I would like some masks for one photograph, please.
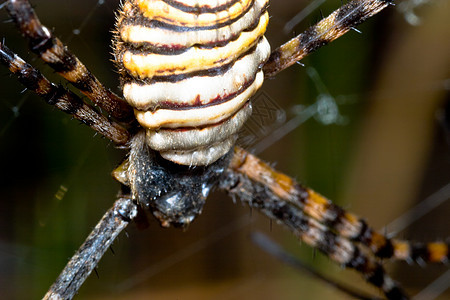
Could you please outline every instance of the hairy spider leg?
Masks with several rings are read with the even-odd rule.
[[[133,202],[129,196],[122,196],[114,203],[113,207],[108,210],[82,245],[68,263],[44,297],[43,299],[72,299],[86,279],[95,268],[106,251],[112,244],[120,232],[136,217],[138,209],[137,205]]]
[[[309,54],[324,46],[338,38],[353,28],[379,12],[393,2],[390,0],[354,0],[342,6],[327,17],[316,24],[310,27],[302,33],[287,42],[273,51],[263,68],[265,77],[272,77],[281,71],[299,61]]]
[[[39,19],[32,8],[28,0],[9,0],[6,7],[11,16],[21,32],[29,42],[30,49],[59,74],[63,77],[84,94],[96,105],[103,109],[116,120],[124,122],[130,122],[134,120],[133,110],[125,101],[103,86],[100,82],[86,67],[46,26],[42,25]]]
[[[18,79],[25,87],[43,98],[47,103],[72,116],[114,142],[118,145],[125,145],[128,141],[130,136],[127,130],[119,124],[108,119],[88,104],[84,103],[82,99],[72,92],[60,85],[56,85],[48,80],[43,74],[15,54],[2,43],[0,43],[0,62],[6,66]]]
[[[290,177],[275,170],[261,160],[237,146],[224,180],[220,182],[220,187],[230,194],[237,196],[248,205],[259,210],[270,218],[278,221],[287,227],[301,240],[321,251],[334,261],[347,267],[354,269],[363,275],[368,282],[382,289],[388,299],[401,299],[407,297],[401,289],[385,272],[381,262],[383,258],[390,258],[409,261],[437,263],[447,263],[449,258],[449,244],[442,242],[437,242],[426,244],[390,239],[370,228],[365,221],[339,207],[312,190],[301,186]]]
[[[374,255],[380,258],[430,263],[447,263],[449,259],[449,244],[444,242],[422,243],[415,243],[403,240],[391,239],[371,228],[366,221],[355,215],[346,211],[329,200],[311,189],[303,186],[298,183],[292,178],[275,170],[255,156],[250,154],[241,148],[235,147],[235,154],[231,163],[230,167],[237,170],[252,180],[261,184],[267,187],[279,198],[302,210],[303,212],[324,225],[330,228],[339,235],[353,241],[358,242],[368,247]]]
[[[400,286],[386,272],[380,260],[373,255],[368,249],[336,233],[325,225],[306,214],[302,209],[283,199],[268,185],[263,184],[253,176],[247,173],[258,173],[265,178],[265,169],[269,167],[250,154],[236,147],[235,154],[228,170],[225,174],[225,179],[220,182],[220,188],[232,196],[236,196],[244,203],[285,226],[300,240],[322,252],[333,261],[347,268],[354,269],[364,277],[367,282],[381,289],[388,299],[408,299],[407,295]],[[283,188],[288,177],[271,169]],[[249,167],[263,169],[262,172],[255,170],[248,172]],[[255,160],[259,163],[255,165],[251,160]]]

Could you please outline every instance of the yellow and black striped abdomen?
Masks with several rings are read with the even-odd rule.
[[[153,149],[159,151],[164,158],[183,165],[208,165],[227,153],[234,143],[236,134],[251,113],[250,97],[259,89],[263,81],[262,65],[267,59],[270,53],[270,47],[264,35],[268,21],[267,0],[131,0],[125,2],[119,14],[115,49],[116,59],[120,68],[124,96],[128,103],[134,107],[137,120],[147,130],[147,144]]]

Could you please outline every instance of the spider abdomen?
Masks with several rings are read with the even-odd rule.
[[[262,65],[267,59],[270,53],[270,47],[264,35],[268,21],[267,4],[268,0],[221,0],[213,1],[199,0],[195,1],[181,0],[131,0],[125,2],[119,14],[115,49],[116,59],[120,68],[124,96],[128,103],[134,107],[137,120],[146,130],[146,140],[149,147],[159,152],[164,158],[182,165],[209,165],[228,152],[234,143],[236,134],[251,114],[250,97],[261,87],[263,80]]]

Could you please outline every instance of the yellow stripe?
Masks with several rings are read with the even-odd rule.
[[[447,244],[440,242],[436,242],[434,243],[429,243],[427,246],[429,253],[429,262],[436,263],[445,261],[447,257],[449,249]]]
[[[134,23],[120,26],[119,30],[121,39],[126,42],[139,44],[146,43],[158,47],[190,47],[196,44],[207,44],[226,41],[232,38],[236,38],[239,34],[257,21],[260,17],[269,0],[256,0],[252,8],[244,15],[230,24],[217,28],[182,31],[174,31],[173,29],[160,27],[150,27],[147,25]],[[132,10],[131,5],[125,5],[124,9]]]
[[[405,260],[409,259],[411,256],[411,254],[410,243],[405,241],[397,240],[392,240],[392,244],[394,248],[394,256],[396,259]]]
[[[177,26],[190,27],[196,27],[213,26],[236,18],[249,8],[252,4],[253,0],[244,0],[237,2],[227,10],[219,11],[215,13],[210,13],[196,14],[184,12],[167,4],[162,1],[146,0],[138,0],[137,3],[144,16],[152,20],[155,20]]]
[[[268,22],[268,13],[266,12],[261,18],[257,28],[250,32],[242,32],[238,39],[229,43],[225,46],[211,49],[204,49],[193,47],[181,54],[177,55],[172,55],[150,54],[145,55],[139,54],[134,54],[127,50],[123,55],[123,63],[125,68],[129,71],[132,76],[142,78],[150,78],[154,76],[177,75],[222,66],[235,60],[243,53],[253,46],[264,33]]]

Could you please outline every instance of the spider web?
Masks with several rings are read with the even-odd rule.
[[[393,68],[396,62],[389,59],[411,52],[392,41],[396,34],[400,36],[424,29],[430,19],[437,20],[437,14],[423,18],[420,27],[405,27],[401,15],[391,11],[359,27],[363,34],[351,33],[303,61],[306,66],[293,66],[272,80],[267,80],[255,102],[255,110],[261,112],[271,106],[273,114],[270,119],[251,119],[259,124],[257,134],[244,144],[268,161],[276,162],[279,169],[364,217],[377,228],[381,228],[413,208],[413,215],[424,211],[423,207],[414,210],[415,203],[429,197],[442,199],[443,204],[415,222],[407,221],[403,231],[388,224],[386,232],[395,232],[402,237],[425,241],[448,237],[448,191],[440,189],[449,182],[448,145],[443,132],[437,124],[413,144],[383,128],[376,130],[371,122],[384,114],[377,104],[402,98],[381,82],[389,67]],[[2,100],[0,104],[0,141],[5,170],[2,177],[0,289],[10,298],[40,298],[107,208],[113,203],[118,186],[108,175],[124,154],[99,137],[93,137],[92,131],[44,104],[42,100],[26,92],[21,94],[21,86],[2,68]],[[281,228],[219,193],[211,195],[203,213],[187,231],[161,229],[154,221],[146,231],[138,231],[132,226],[128,229],[130,237],[122,234],[114,246],[115,255],[106,254],[98,269],[99,279],[92,275],[80,292],[82,298],[118,297],[191,298],[267,298],[271,295],[285,299],[337,298],[334,290],[323,287],[323,283],[294,271],[268,256],[249,242],[248,234],[255,229],[264,231],[297,255],[326,274],[360,283],[362,279],[332,264],[309,248],[301,246]],[[119,84],[110,59],[110,33],[118,1],[60,1],[38,1],[36,9],[43,23],[49,26],[107,86],[113,88]],[[291,0],[271,3],[268,38],[272,45],[279,45],[293,35],[281,33],[286,24],[308,3]],[[394,276],[410,291],[417,292],[444,272],[447,268],[402,266]],[[8,46],[41,70],[56,83],[62,81],[28,52],[25,44],[12,24],[1,24]],[[425,122],[419,113],[409,117],[408,103],[403,102],[395,123],[413,136],[419,136],[409,124],[413,120]],[[442,82],[448,74],[424,83],[421,89],[437,91],[420,104],[430,107],[446,92]],[[311,16],[293,28],[297,34],[321,17],[315,9]],[[407,173],[414,171],[414,178],[389,178],[391,164]],[[421,155],[406,160],[405,148],[424,148]],[[320,7],[326,15],[341,3],[329,1]],[[383,200],[369,194],[384,186]],[[367,149],[381,144],[383,150],[375,155]],[[377,169],[363,158],[368,155],[379,165]],[[376,177],[384,169],[385,180]],[[400,187],[385,183],[400,181]],[[420,278],[413,278],[412,273],[421,273]],[[405,162],[397,166],[398,156]],[[437,105],[427,115],[434,115]],[[408,72],[416,72],[413,64]],[[8,18],[2,9],[2,19]],[[431,50],[428,55],[439,55]]]

